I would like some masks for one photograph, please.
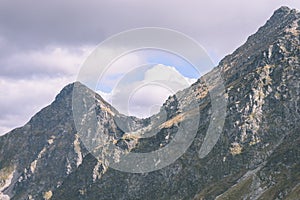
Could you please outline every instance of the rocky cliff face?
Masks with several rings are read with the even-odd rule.
[[[147,119],[139,119],[122,115],[99,96],[80,83],[74,83],[67,86],[62,90],[53,103],[36,114],[26,125],[0,137],[0,199],[90,199],[237,199],[299,199],[300,191],[300,70],[299,62],[300,48],[300,12],[283,7],[276,11],[269,21],[232,54],[225,57],[216,68],[199,80],[189,88],[170,97],[161,108],[161,112]],[[128,152],[148,152],[161,149],[171,143],[182,124],[187,124],[195,119],[193,110],[197,109],[197,124],[195,138],[185,153],[173,163],[156,171],[141,173],[130,173],[116,170],[110,167],[107,159],[101,155],[103,148],[96,147],[102,159],[96,159],[83,141],[92,138],[97,139],[97,130],[106,135],[107,143],[112,143]],[[210,123],[213,117],[210,90],[203,80],[207,77],[214,77],[217,70],[221,71],[226,90],[218,96],[227,100],[225,120],[221,135],[217,139],[213,149],[205,156],[199,155]],[[83,94],[75,100],[82,104],[84,109],[96,111],[97,125],[94,130],[90,130],[86,137],[82,137],[75,125],[72,110],[72,96],[75,87]],[[84,103],[92,98],[94,103],[92,108]],[[150,133],[150,137],[137,137],[142,132]],[[88,115],[80,119],[90,121]],[[153,130],[158,133],[151,136]],[[195,108],[189,105],[200,105]],[[117,160],[117,155],[111,157]]]

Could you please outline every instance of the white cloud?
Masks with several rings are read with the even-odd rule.
[[[51,78],[37,79],[25,80],[3,79],[0,80],[0,135],[18,126],[22,126],[35,114],[44,107],[50,103],[64,86],[74,80],[74,77],[60,77],[58,78]]]
[[[2,67],[0,75],[25,79],[30,78],[41,75],[50,76],[59,76],[74,75],[78,72],[79,68],[87,56],[91,51],[92,47],[85,46],[81,47],[72,47],[48,46],[41,50],[33,50],[21,52],[17,52],[7,57],[0,61]]]
[[[153,114],[158,112],[160,107],[167,98],[178,91],[186,88],[196,81],[196,79],[190,79],[183,76],[173,67],[160,64],[158,64],[145,71],[136,71],[131,72],[125,75],[113,89],[111,93],[106,93],[99,91],[98,92],[103,98],[114,106],[118,110],[123,114],[132,115],[139,117],[147,117]],[[135,76],[142,72],[144,73],[143,79],[137,81]]]
[[[102,77],[100,77],[98,84],[99,86],[112,89],[115,85],[122,77],[125,74],[140,66],[141,65],[146,63],[146,58],[140,55],[133,53],[129,53],[119,58],[110,65],[105,72]]]
[[[194,69],[192,65],[185,61],[180,57],[172,53],[156,49],[144,49],[142,50],[134,51],[122,56],[118,58],[109,65],[106,70],[99,79],[97,85],[98,85],[97,90],[101,90],[106,92],[110,92],[122,78],[125,75],[138,68],[151,65],[157,65],[157,67],[149,71],[147,77],[150,81],[151,77],[149,76],[154,76],[156,80],[157,78],[165,80],[165,79],[178,77],[180,76],[166,77],[157,77],[159,76],[163,76],[167,74],[162,74],[155,72],[160,70],[158,64],[162,62],[166,65],[170,65],[175,66],[183,72],[189,75],[187,76],[199,77],[198,69]],[[186,81],[190,82],[190,81],[194,82],[196,80],[187,78],[186,77]],[[104,51],[109,54],[110,50],[108,49]],[[97,68],[95,71],[103,69]],[[162,68],[166,68],[162,64]],[[179,73],[181,78],[183,76]],[[89,79],[92,76],[88,76]]]
[[[171,83],[180,83],[181,86],[186,86],[187,83],[191,84],[197,80],[195,79],[193,79],[182,76],[176,69],[175,67],[170,66],[166,66],[162,64],[157,64],[152,68],[148,70],[145,74],[145,81],[149,81],[147,82],[154,81],[159,81],[157,80],[167,81]]]
[[[4,62],[1,62],[0,83],[0,135],[18,126],[22,126],[36,113],[41,109],[50,103],[63,87],[68,84],[75,81],[77,73],[82,63],[91,49],[91,47],[80,47],[76,48],[58,47],[51,46],[46,48],[41,51],[34,51],[18,53],[6,58]]]

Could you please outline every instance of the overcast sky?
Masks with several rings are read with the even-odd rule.
[[[294,0],[254,0],[250,1],[232,0],[193,0],[189,1],[173,0],[158,1],[138,0],[81,0],[53,0],[49,1],[27,0],[22,1],[10,0],[0,0],[0,132],[0,136],[13,128],[24,125],[36,112],[53,101],[56,94],[67,84],[74,81],[81,65],[97,44],[112,35],[128,29],[143,27],[161,27],[173,29],[188,35],[196,40],[205,48],[209,55],[216,64],[226,55],[232,52],[239,46],[244,43],[249,35],[255,33],[259,27],[263,25],[276,9],[283,5],[299,9],[300,1]],[[166,68],[177,72],[175,68],[171,66]]]

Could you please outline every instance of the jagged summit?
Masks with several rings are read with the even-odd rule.
[[[299,11],[295,9],[292,9],[287,6],[281,6],[281,7],[274,11],[273,16],[273,17],[278,15],[283,16],[285,16],[289,14],[290,13],[299,13]]]
[[[70,199],[106,200],[125,199],[239,199],[297,199],[300,195],[300,168],[300,125],[300,73],[299,12],[283,6],[275,12],[268,22],[253,35],[248,38],[247,42],[230,55],[225,57],[217,68],[207,74],[214,75],[216,69],[220,69],[225,83],[225,91],[220,95],[228,100],[225,124],[214,148],[204,157],[198,156],[213,116],[212,115],[212,102],[207,85],[200,79],[189,88],[170,97],[161,108],[162,112],[147,119],[139,119],[122,115],[93,91],[80,83],[76,82],[68,85],[58,94],[53,103],[40,111],[26,125],[0,137],[0,199],[24,200],[41,199],[53,200]],[[80,90],[75,102],[83,106],[84,115],[79,117],[77,123],[95,120],[90,113],[95,110],[97,128],[93,129],[86,128],[87,139],[100,140],[95,133],[99,130],[108,138],[107,143],[115,145],[128,152],[145,153],[160,150],[172,142],[182,124],[187,124],[192,120],[198,120],[196,136],[187,151],[173,163],[159,170],[140,174],[129,173],[112,169],[105,159],[97,160],[88,150],[75,124],[73,109],[74,105],[74,87]],[[185,112],[186,105],[194,105],[193,99],[199,104],[199,114],[196,119],[194,112]],[[154,130],[157,134],[145,138],[137,137],[142,132],[150,132]],[[89,99],[95,102],[91,107],[85,104]],[[96,145],[97,150],[102,148]]]
[[[65,86],[59,93],[55,98],[55,101],[58,101],[62,99],[68,98],[72,98],[73,92],[74,87],[76,87],[83,92],[82,95],[92,95],[99,100],[105,102],[105,101],[101,96],[91,89],[89,88],[85,85],[78,81],[71,83]]]
[[[283,6],[276,10],[271,17],[266,23],[266,24],[259,28],[257,32],[249,37],[245,43],[235,51],[231,54],[222,59],[219,66],[226,65],[233,62],[234,60],[241,63],[244,58],[245,62],[247,60],[263,51],[269,50],[269,47],[281,39],[288,37],[288,33],[287,35],[286,32],[291,26],[295,28],[299,34],[299,24],[300,14],[298,10],[293,9]]]
[[[264,26],[259,29],[258,33],[260,33],[260,31],[265,33],[269,32],[270,35],[277,36],[281,34],[283,34],[284,30],[289,26],[293,24],[293,22],[298,21],[299,21],[300,17],[300,14],[298,10],[294,9],[290,9],[289,7],[283,6],[275,11],[274,11],[274,12],[270,19],[268,20]]]

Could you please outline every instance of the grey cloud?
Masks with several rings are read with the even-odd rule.
[[[91,44],[97,44],[110,35],[126,29],[147,26],[158,26],[175,29],[188,34],[195,38],[207,48],[209,52],[214,52],[219,58],[230,52],[243,42],[249,34],[255,32],[259,25],[263,25],[266,19],[272,14],[273,10],[284,4],[300,8],[300,3],[295,1],[279,1],[269,0],[261,1],[257,0],[251,1],[241,1],[237,0],[219,1],[215,0],[207,1],[148,1],[126,0],[121,1],[111,0],[100,0],[76,1],[70,0],[60,1],[56,0],[52,1],[17,1],[5,0],[0,3],[0,34],[16,45],[23,47],[37,48],[41,45],[50,44],[64,44],[68,45]]]

